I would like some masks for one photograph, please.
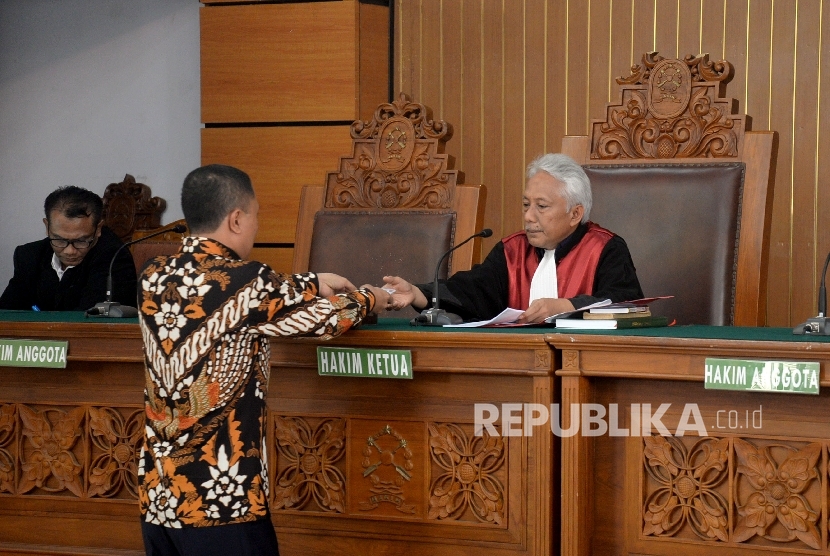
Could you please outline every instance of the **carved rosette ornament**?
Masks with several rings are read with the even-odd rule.
[[[443,121],[433,121],[430,109],[412,101],[402,93],[398,101],[379,105],[371,121],[355,121],[351,127],[351,135],[354,140],[353,156],[341,158],[339,172],[328,174],[325,201],[326,208],[387,209],[445,209],[452,207],[452,192],[457,180],[457,171],[448,169],[448,157],[443,152],[445,143],[452,135],[452,127]]]
[[[46,492],[55,493],[67,490],[76,496],[83,497],[84,491],[82,472],[83,467],[78,458],[83,458],[83,446],[77,446],[78,440],[84,432],[81,427],[86,411],[82,406],[66,411],[50,408],[38,412],[20,403],[18,410],[22,425],[23,442],[20,456],[21,462],[21,474],[18,493],[22,494],[37,488]]]
[[[724,490],[728,476],[729,439],[699,438],[684,438],[651,436],[644,439],[644,467],[647,477],[643,508],[643,536],[673,537],[688,527],[698,538],[709,541],[728,541],[728,502]]]
[[[15,434],[15,406],[11,404],[0,405],[0,492],[15,493],[15,488],[16,462],[17,456],[14,444]]]
[[[799,449],[783,444],[772,444],[762,447],[737,438],[734,442],[737,466],[736,489],[736,502],[738,509],[738,517],[734,533],[734,541],[741,542],[759,536],[779,544],[799,541],[814,549],[821,548],[821,534],[816,526],[821,510],[821,503],[819,499],[810,500],[806,493],[812,484],[818,483],[819,472],[817,466],[822,450],[820,443],[811,443]]]
[[[368,500],[360,502],[359,508],[364,511],[370,511],[375,509],[382,503],[388,503],[393,505],[397,511],[406,514],[415,514],[415,506],[407,503],[403,488],[404,484],[412,480],[412,472],[414,467],[412,451],[408,448],[406,439],[387,424],[383,429],[368,438],[362,453],[364,458],[361,463],[364,470],[363,477],[368,477],[372,485],[369,490],[371,494]]]
[[[685,158],[719,158],[736,157],[746,127],[746,117],[735,114],[735,102],[723,97],[724,86],[733,76],[733,67],[728,61],[710,62],[707,54],[676,59],[665,59],[654,52],[643,55],[642,65],[633,66],[629,77],[616,79],[622,86],[620,104],[608,104],[605,120],[593,121],[591,131],[591,159],[651,158],[656,159]]]
[[[439,424],[429,423],[429,436],[430,456],[433,467],[432,479],[429,490],[429,519],[469,521],[500,525],[505,521],[506,461],[506,447],[501,437],[490,436],[486,431],[481,437],[469,434],[457,424]]]
[[[93,456],[90,464],[88,497],[115,497],[120,494],[130,498],[137,498],[137,455],[136,450],[142,441],[144,424],[144,411],[138,410],[125,417],[112,408],[100,408],[90,407],[89,412],[89,428],[93,451]]]
[[[275,483],[273,490],[273,508],[312,511],[343,513],[345,496],[345,474],[339,466],[345,454],[346,437],[345,432],[346,424],[344,419],[334,418],[323,419],[314,426],[305,418],[275,416],[274,421],[275,446],[277,453]]]

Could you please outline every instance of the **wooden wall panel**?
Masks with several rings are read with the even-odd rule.
[[[307,126],[208,128],[202,129],[202,164],[221,163],[237,167],[250,174],[260,205],[258,243],[294,243],[300,192],[304,184],[325,184],[326,172],[338,170],[339,158],[351,153],[352,143],[348,125],[335,126]]]
[[[244,122],[350,121],[357,118],[357,3],[352,1],[230,6],[209,6],[201,9],[201,61],[202,121],[207,123]]]
[[[770,247],[767,324],[790,327],[816,312],[816,283],[830,245],[830,232],[823,223],[830,221],[830,142],[821,131],[830,120],[827,105],[830,83],[821,65],[830,55],[824,0],[396,0],[395,90],[412,93],[455,127],[455,136],[446,146],[469,183],[482,183],[489,189],[485,223],[499,237],[520,229],[519,206],[515,206],[523,184],[523,167],[541,151],[558,152],[564,134],[586,134],[590,119],[600,117],[607,98],[617,99],[618,89],[613,78],[627,74],[646,51],[656,50],[668,56],[708,52],[712,60],[728,59],[736,68],[726,93],[739,101],[739,109],[752,116],[754,130],[774,129],[780,134]],[[494,236],[483,243],[485,253],[499,238]],[[430,47],[438,29],[439,48]]]

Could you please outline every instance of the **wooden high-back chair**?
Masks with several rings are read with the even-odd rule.
[[[768,246],[777,145],[776,131],[750,131],[750,117],[737,114],[737,102],[724,97],[725,86],[734,73],[730,62],[711,63],[706,55],[667,60],[654,52],[643,55],[642,64],[634,66],[629,77],[616,79],[621,88],[619,101],[607,105],[605,117],[592,123],[589,136],[565,136],[561,150],[583,165],[591,181],[594,203],[590,219],[618,234],[627,241],[645,296],[674,295],[674,299],[653,304],[651,312],[676,318],[678,324],[765,325]]]
[[[452,127],[443,121],[433,121],[430,109],[401,95],[398,101],[378,106],[371,121],[355,121],[351,127],[353,150],[351,156],[341,157],[339,171],[328,173],[326,185],[306,185],[302,191],[295,240],[293,272],[332,272],[345,276],[357,286],[367,283],[380,286],[383,275],[399,275],[414,283],[432,282],[438,259],[455,243],[462,241],[480,230],[484,212],[485,192],[483,186],[458,184],[458,171],[449,169],[450,159],[443,152],[445,142],[451,137]],[[479,245],[477,240],[457,249],[443,266],[439,275],[444,278],[459,270],[466,270],[478,261]]]
[[[132,175],[126,174],[122,182],[109,184],[106,188],[103,196],[104,214],[104,223],[124,242],[130,241],[136,230],[157,229],[160,225],[161,215],[166,208],[166,201],[159,197],[153,197],[150,187],[141,183],[137,183]]]

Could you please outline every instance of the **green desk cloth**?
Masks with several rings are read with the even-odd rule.
[[[497,327],[475,328],[458,328],[411,326],[409,319],[395,318],[380,318],[378,323],[361,325],[360,330],[429,332],[446,333],[522,334],[602,335],[734,340],[753,341],[830,342],[830,336],[793,335],[791,328],[713,326],[691,325],[637,329],[613,330],[572,330],[560,331],[551,326]],[[0,322],[55,322],[114,323],[137,324],[137,318],[114,318],[88,317],[82,312],[46,312],[0,310]]]

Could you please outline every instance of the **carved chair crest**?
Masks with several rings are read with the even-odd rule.
[[[136,230],[158,228],[160,224],[161,215],[166,208],[166,201],[158,197],[153,197],[149,186],[136,182],[132,175],[126,174],[123,182],[108,184],[103,197],[104,219],[107,226],[123,241],[129,241]]]
[[[621,87],[619,103],[607,105],[606,119],[592,121],[590,159],[620,159],[723,158],[738,157],[743,144],[744,131],[749,130],[751,119],[747,116],[737,114],[737,103],[734,99],[724,98],[725,86],[733,76],[733,67],[728,61],[710,62],[707,54],[695,56],[689,55],[682,59],[667,59],[654,52],[643,54],[642,64],[631,66],[631,76],[616,78]]]
[[[397,209],[451,209],[458,171],[448,169],[448,155],[444,154],[444,145],[453,133],[451,125],[441,120],[433,121],[430,109],[419,103],[412,102],[403,92],[397,101],[379,105],[371,121],[356,120],[352,125],[350,132],[353,139],[353,152],[351,156],[341,158],[339,171],[328,173],[325,197],[325,208],[330,209],[392,210]]]

